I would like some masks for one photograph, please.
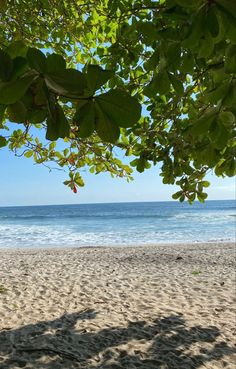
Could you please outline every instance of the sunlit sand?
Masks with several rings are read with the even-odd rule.
[[[87,368],[91,369],[140,368],[182,369],[189,368],[226,368],[233,369],[236,357],[235,322],[235,249],[233,244],[197,244],[193,245],[176,245],[135,247],[59,249],[37,250],[0,250],[0,368]]]

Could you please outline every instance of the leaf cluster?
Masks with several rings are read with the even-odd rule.
[[[32,144],[31,127],[45,129],[47,139],[54,141],[62,137],[68,146],[68,154],[59,158],[59,152],[48,148],[47,143],[41,144],[44,148],[40,155],[32,148],[25,154],[44,164],[50,160],[69,168],[70,176],[66,184],[74,190],[76,185],[83,185],[80,169],[89,167],[91,172],[109,171],[113,175],[129,177],[133,166],[139,173],[157,164],[165,184],[177,184],[181,188],[172,198],[191,202],[195,200],[204,201],[207,195],[203,190],[210,184],[203,178],[211,170],[218,176],[235,176],[236,68],[236,4],[230,0],[198,0],[194,1],[180,0],[132,0],[84,2],[63,0],[59,3],[53,0],[27,4],[23,2],[13,7],[10,1],[3,2],[1,15],[0,40],[2,47],[0,54],[0,114],[2,129],[6,129],[6,120],[24,125],[25,130],[16,140],[15,136],[0,135],[0,147],[8,144],[13,151]],[[121,163],[114,153],[115,146],[121,149],[130,160],[130,166]]]

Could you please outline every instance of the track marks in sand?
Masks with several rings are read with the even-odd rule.
[[[33,365],[27,367],[50,369],[56,367],[103,369],[124,368],[187,368],[232,369],[235,313],[234,306],[234,269],[230,252],[225,253],[218,247],[210,255],[205,246],[199,249],[192,247],[188,249],[178,246],[171,248],[162,247],[115,249],[47,250],[43,251],[0,252],[0,285],[6,286],[6,293],[0,295],[0,344],[4,339],[11,344],[8,333],[2,328],[11,328],[11,334],[16,345],[52,345],[63,351],[71,349],[73,354],[80,352],[80,362],[72,362],[64,357],[45,351],[34,353],[21,352],[22,358]],[[6,351],[0,348],[0,357],[7,357]],[[196,275],[191,274],[195,270],[202,272]],[[176,363],[176,367],[171,366],[171,360]],[[176,259],[181,254],[183,259]],[[213,264],[215,257],[218,264]]]

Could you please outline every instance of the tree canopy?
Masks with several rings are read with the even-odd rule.
[[[179,191],[173,195],[174,199],[193,201],[196,197],[202,202],[207,196],[203,189],[210,184],[203,178],[211,170],[218,176],[233,176],[236,172],[235,156],[236,146],[234,138],[236,114],[236,2],[231,0],[95,0],[88,1],[68,0],[36,0],[31,2],[18,0],[0,0],[0,147],[7,146],[17,155],[33,158],[36,163],[47,165],[53,162],[69,169],[69,179],[65,182],[75,193],[78,186],[85,185],[81,176],[81,168],[88,168],[92,174],[107,171],[112,175],[131,179],[133,167],[140,173],[158,163],[163,183],[180,185]],[[124,164],[119,158],[120,149],[124,154]]]

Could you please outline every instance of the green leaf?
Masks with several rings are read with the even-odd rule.
[[[199,0],[195,0],[194,2],[187,0],[175,0],[176,3],[181,6],[185,8],[186,7],[196,7],[198,6]]]
[[[86,80],[84,75],[80,72],[74,69],[66,69],[65,71],[61,71],[56,73],[46,74],[45,79],[46,84],[48,88],[57,94],[63,96],[70,98],[78,98],[82,96],[86,85]]]
[[[80,174],[77,172],[74,177],[74,181],[78,186],[82,187],[84,186],[84,182]]]
[[[200,201],[198,202],[204,203],[206,198],[208,197],[207,193],[201,192],[199,193],[197,193],[197,199]]]
[[[182,66],[181,64],[180,68],[183,73],[192,73],[195,63],[194,58],[192,54],[193,53],[188,52],[188,53],[183,55],[182,60]]]
[[[23,57],[25,58],[27,54],[28,48],[23,41],[19,40],[15,41],[13,41],[7,48],[7,52],[10,56],[12,58],[19,57],[17,56]]]
[[[45,108],[37,109],[33,108],[35,109],[29,110],[28,109],[27,113],[26,117],[29,122],[34,124],[41,123],[45,121],[47,117],[47,110]]]
[[[210,138],[213,146],[218,149],[220,150],[224,148],[227,144],[228,138],[229,140],[230,133],[223,124],[221,124],[220,120],[217,120],[211,129]]]
[[[208,131],[213,121],[216,117],[217,111],[214,107],[213,109],[211,109],[194,122],[189,128],[188,131],[191,135],[197,135],[206,134]]]
[[[39,50],[35,48],[29,48],[27,54],[27,59],[30,66],[32,68],[36,70],[41,73],[45,73],[46,71],[46,56]]]
[[[143,158],[139,158],[136,165],[136,169],[139,173],[143,173],[145,169],[146,164],[146,160]]]
[[[229,85],[228,81],[224,83],[223,83],[207,93],[206,94],[205,96],[206,100],[212,103],[216,103],[221,100],[225,97],[229,89]]]
[[[170,82],[168,74],[166,71],[159,72],[156,78],[157,91],[162,95],[164,95],[169,92],[170,88]]]
[[[81,109],[79,109],[76,113],[76,117],[75,119],[77,124],[79,128],[79,132],[78,133],[80,137],[84,138],[88,137],[92,134],[95,129],[95,108],[94,103],[93,101],[89,101],[84,105],[83,105]]]
[[[209,57],[212,53],[214,49],[214,41],[212,36],[211,36],[210,32],[205,32],[204,34],[204,38],[201,39],[200,42],[198,54],[199,59],[200,58],[205,58]]]
[[[7,141],[5,137],[1,136],[0,137],[0,148],[1,148],[7,145]]]
[[[220,158],[219,154],[219,150],[218,150],[211,145],[211,147],[209,144],[208,148],[203,151],[203,158],[205,155],[205,161],[207,165],[211,168],[212,168],[216,165]]]
[[[23,96],[29,87],[33,82],[35,79],[35,75],[30,75],[32,76],[26,76],[16,80],[7,82],[0,82],[0,104],[6,104],[6,105],[15,103],[18,100]]]
[[[182,96],[184,93],[184,89],[183,84],[178,78],[177,79],[175,75],[169,74],[169,78],[172,85],[174,89],[179,96]]]
[[[172,195],[173,200],[174,199],[178,199],[181,195],[182,197],[183,191],[182,190],[180,191],[178,191]]]
[[[98,105],[107,118],[111,120],[116,126],[121,127],[125,127],[125,128],[133,126],[140,119],[141,115],[141,106],[135,97],[130,96],[127,92],[121,90],[115,89],[117,90],[111,90],[108,92],[95,97],[95,100]]]
[[[223,40],[224,40],[226,28],[225,29],[224,18],[221,9],[217,9],[219,8],[215,6],[211,6],[208,13],[207,23],[207,27],[209,31],[210,31],[213,38],[215,44]]]
[[[48,105],[49,112],[47,120],[47,127],[46,138],[49,140],[54,141],[58,139],[59,138],[64,138],[69,136],[70,128],[69,124],[68,123],[63,110],[61,106],[50,96],[49,98]]]
[[[210,186],[210,182],[208,181],[202,181],[201,183],[203,187],[209,187]]]
[[[236,2],[233,0],[216,0],[217,3],[229,13],[229,14],[234,16],[235,19],[236,17]]]
[[[20,56],[17,57],[13,59],[13,64],[11,78],[12,80],[18,78],[16,77],[20,77],[23,74],[28,70],[28,64],[26,59]]]
[[[236,175],[236,162],[234,158],[232,158],[226,162],[226,165],[225,172],[227,176],[232,177]]]
[[[160,57],[160,53],[159,50],[155,50],[151,57],[144,63],[144,67],[146,71],[150,71],[156,69],[154,68],[158,65]]]
[[[6,81],[10,78],[12,70],[13,64],[11,59],[9,55],[5,52],[0,49],[0,80]]]
[[[56,146],[56,142],[51,142],[49,146],[49,150],[54,150]]]
[[[169,44],[167,49],[165,51],[166,61],[169,67],[169,70],[175,70],[179,69],[179,67],[181,59],[181,46],[180,42],[173,42]]]
[[[28,158],[32,157],[32,156],[34,152],[31,150],[29,150],[25,152],[24,155],[27,159]]]
[[[153,98],[157,95],[158,89],[156,81],[156,77],[153,77],[152,81],[145,87],[143,91],[144,95],[148,97],[149,98]]]
[[[17,101],[16,103],[10,105],[9,104],[7,109],[8,115],[8,119],[13,122],[20,123],[21,123],[25,122],[26,116],[26,110],[25,106],[21,101]]]
[[[2,123],[4,116],[7,106],[5,105],[1,105],[0,103],[0,125]]]
[[[215,6],[211,6],[208,8],[207,17],[207,22],[206,27],[207,25],[207,29],[211,34],[214,40],[219,33],[219,23],[217,17],[217,7]]]
[[[54,53],[49,55],[48,54],[46,61],[46,65],[47,73],[58,73],[56,72],[64,71],[66,68],[66,63],[63,57],[60,55]]]
[[[89,91],[91,91],[91,95],[93,95],[95,91],[96,91],[103,85],[111,78],[114,76],[114,72],[110,70],[104,70],[100,67],[97,65],[93,65],[89,64],[87,68],[86,79],[87,77],[87,83]]]
[[[138,163],[139,159],[134,159],[134,160],[130,162],[130,164],[132,167],[136,167]]]
[[[225,28],[226,31],[224,32],[226,33],[225,38],[229,40],[233,43],[235,44],[236,42],[236,32],[235,17],[234,17],[230,14],[229,13],[225,13],[225,14],[221,12],[221,13],[223,20],[223,24]]]
[[[227,73],[236,73],[236,45],[229,45],[226,50],[225,61],[225,68]],[[236,28],[235,29],[236,31]]]
[[[231,127],[235,122],[235,117],[233,113],[229,111],[224,111],[219,114],[219,118],[223,125],[227,127]]]
[[[196,197],[196,193],[193,193],[189,195],[188,197],[188,201],[191,205],[193,203]]]
[[[234,83],[232,83],[228,85],[228,88],[227,93],[224,98],[222,102],[222,104],[224,107],[228,107],[231,108],[235,106],[236,92],[236,84]]]
[[[159,92],[159,94],[164,95],[169,92],[170,88],[170,80],[168,76],[168,74],[164,69],[163,71],[154,76],[152,80],[149,84],[149,85],[144,88],[144,93],[148,98],[155,97]]]
[[[204,31],[204,17],[205,19],[204,13],[204,9],[202,6],[202,8],[195,17],[190,27],[188,36],[182,43],[183,47],[191,50],[195,49],[199,43],[201,37]]]
[[[107,142],[116,142],[118,139],[120,134],[120,130],[116,123],[109,117],[108,117],[106,113],[106,108],[104,111],[101,106],[98,102],[95,102],[96,112],[96,119],[95,124],[96,130],[98,134],[101,139]]]
[[[157,29],[153,22],[140,22],[138,25],[138,30],[142,35],[142,37],[145,43],[149,45],[155,40],[157,33]]]

